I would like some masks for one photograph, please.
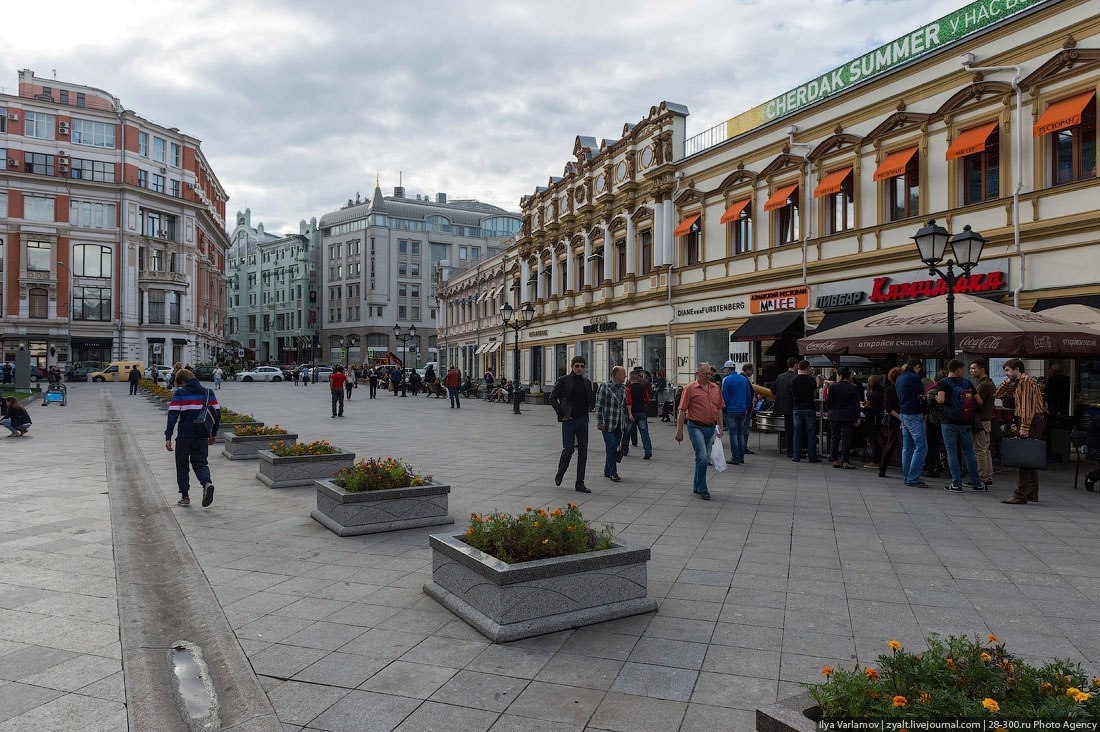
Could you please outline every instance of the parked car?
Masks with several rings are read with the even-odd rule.
[[[164,376],[172,371],[172,367],[161,364],[154,364],[145,369],[144,374],[145,378],[155,379],[155,380],[159,381],[163,380]]]
[[[30,368],[30,381],[34,383],[47,380],[48,377],[47,372],[44,368],[32,365]]]
[[[329,381],[333,371],[332,367],[324,366],[314,367],[317,373],[315,381]],[[311,369],[311,380],[313,380],[313,375]]]
[[[101,382],[110,381],[114,382],[121,381],[126,381],[128,374],[133,366],[136,366],[140,373],[145,367],[144,363],[140,361],[128,361],[117,361],[111,362],[105,369],[94,371],[89,374],[89,379],[94,382]]]
[[[236,381],[245,382],[265,381],[274,382],[280,382],[284,380],[284,376],[283,372],[280,368],[272,366],[259,366],[252,369],[241,371],[235,377]]]
[[[101,366],[91,366],[84,365],[76,367],[65,374],[65,380],[72,382],[88,382],[90,373],[100,370]]]
[[[192,370],[198,380],[202,380],[213,381],[213,373],[216,367],[213,365],[200,365],[193,368]]]

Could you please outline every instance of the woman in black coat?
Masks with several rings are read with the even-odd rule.
[[[869,446],[869,451],[865,449],[864,455],[867,459],[864,468],[877,468],[881,461],[882,451],[882,444],[879,439],[882,429],[885,401],[884,379],[882,375],[876,374],[869,377],[864,407],[865,421],[865,432]]]
[[[854,427],[860,416],[860,390],[852,381],[852,371],[847,368],[841,368],[838,372],[839,380],[829,387],[825,401],[829,422],[831,441],[830,459],[834,468],[855,469],[850,462],[851,443]]]
[[[896,390],[895,383],[903,370],[895,366],[887,375],[887,384],[884,394],[884,410],[882,424],[882,428],[885,432],[881,457],[879,463],[879,477],[886,477],[886,471],[891,462],[894,453],[900,443],[900,401]]]

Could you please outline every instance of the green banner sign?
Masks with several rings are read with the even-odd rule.
[[[818,101],[846,90],[856,84],[884,73],[904,63],[931,53],[948,44],[1020,12],[1050,0],[978,0],[962,8],[791,90],[726,122],[727,139],[797,111]]]

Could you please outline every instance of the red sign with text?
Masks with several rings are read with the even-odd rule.
[[[947,283],[939,278],[897,283],[892,283],[891,277],[878,277],[874,280],[869,298],[870,302],[883,303],[907,300],[929,298],[947,294]],[[984,274],[973,274],[956,280],[955,294],[974,294],[994,292],[1007,289],[1006,272],[995,271]]]

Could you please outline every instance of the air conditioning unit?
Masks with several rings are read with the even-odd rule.
[[[157,354],[161,354],[163,348],[162,344],[152,344],[152,349],[153,353]]]
[[[16,160],[12,158],[9,158],[7,162],[9,168],[16,168],[18,164]]]
[[[70,131],[69,128],[69,124],[65,122],[58,122],[58,134],[64,135],[68,135]]]
[[[162,165],[159,169],[161,173],[166,173],[167,171],[167,167],[163,166]]]
[[[68,155],[59,156],[57,162],[61,165],[67,165],[71,164],[71,159]]]
[[[195,190],[195,184],[188,181],[187,186],[188,190]]]
[[[70,172],[70,168],[68,164],[63,163],[59,163],[57,167],[58,172],[62,174],[66,174]]]
[[[8,115],[8,119],[12,121],[18,121],[19,119],[19,115],[15,112],[9,112]]]

